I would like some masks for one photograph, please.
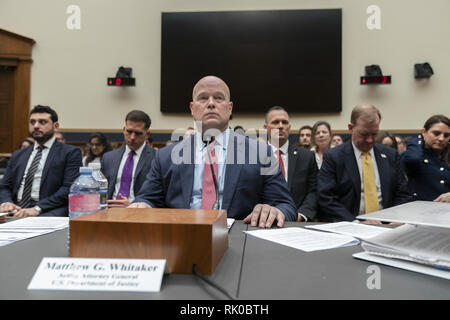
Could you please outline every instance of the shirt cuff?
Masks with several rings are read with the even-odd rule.
[[[308,220],[308,218],[304,215],[299,212],[298,211],[298,215],[302,217],[304,221],[301,222],[307,222]]]

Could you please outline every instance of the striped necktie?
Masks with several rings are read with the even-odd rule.
[[[37,147],[37,152],[34,158],[26,175],[23,192],[22,194],[22,198],[19,204],[20,208],[27,208],[30,206],[31,200],[31,194],[32,186],[35,174],[38,168],[42,155],[42,150],[46,147],[41,145]]]

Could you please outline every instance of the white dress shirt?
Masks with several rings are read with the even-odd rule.
[[[133,166],[132,179],[130,187],[130,191],[128,199],[131,204],[134,200],[135,198],[134,189],[134,178],[137,166],[141,155],[143,150],[145,147],[145,143],[143,143],[141,147],[135,151],[135,155],[133,157]],[[121,178],[123,170],[127,157],[128,159],[129,152],[132,150],[127,146],[129,145],[125,145],[125,150],[122,157],[117,176],[116,180],[115,189],[113,196],[113,199],[116,199],[118,193],[120,189]]]
[[[42,145],[46,147],[42,151],[41,158],[37,169],[35,173],[32,185],[31,194],[31,199],[36,202],[39,201],[40,186],[42,177],[42,175],[46,160],[48,156],[50,150],[56,140],[55,136],[54,136]],[[18,198],[18,204],[22,199],[23,192],[25,180],[32,162],[36,155],[38,151],[39,144],[35,141],[33,148],[33,150],[30,156],[19,188],[18,193],[17,200]]]
[[[194,174],[192,195],[190,203],[190,209],[200,209],[202,200],[203,177],[204,165],[204,160],[207,149],[201,138],[201,134],[196,131],[194,138],[195,143]],[[218,175],[217,179],[219,190],[219,209],[222,209],[222,204],[224,184],[226,168],[226,159],[229,135],[231,128],[229,128],[219,135],[220,136],[215,137],[214,149],[216,154],[218,165]]]
[[[361,196],[359,214],[365,214],[364,188],[363,184],[362,163],[364,157],[362,152],[356,147],[352,140],[352,144],[355,156],[358,166],[361,184]],[[372,163],[374,170],[375,180],[378,198],[379,206],[379,210],[383,209],[382,202],[381,186],[379,173],[373,148],[372,147],[369,151]]]
[[[281,157],[283,162],[285,173],[285,177],[284,177],[287,183],[288,177],[288,153],[289,141],[285,141],[287,142],[284,144],[279,148],[276,147],[269,143],[272,148],[274,154],[276,159],[278,160],[278,151],[280,148],[281,152]]]

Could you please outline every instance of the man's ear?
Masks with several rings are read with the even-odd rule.
[[[352,133],[354,125],[353,127],[353,124],[349,123],[348,125],[348,129],[350,133]]]
[[[54,129],[58,129],[59,127],[59,122],[55,122],[54,125]]]

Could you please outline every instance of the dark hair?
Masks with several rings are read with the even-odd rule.
[[[450,127],[450,119],[443,115],[433,115],[426,121],[424,125],[424,129],[427,131],[435,124],[439,123],[443,123],[449,127]]]
[[[330,139],[329,148],[331,145],[331,141],[332,133],[330,124],[327,122],[322,120],[318,120],[313,126],[312,131],[312,141],[314,145],[316,145],[315,140],[315,136],[318,126],[323,125],[324,125],[328,128],[330,135]]]
[[[430,130],[433,125],[440,123],[442,123],[446,125],[450,128],[450,119],[442,114],[437,114],[439,115],[434,115],[432,116],[425,122],[424,127],[425,131],[426,131]],[[445,160],[447,164],[450,164],[450,149],[448,145],[447,145],[445,149],[443,150],[442,155],[443,159]]]
[[[267,111],[265,115],[265,121],[267,124],[267,121],[269,113],[275,110],[279,110],[283,111],[287,113],[287,112],[283,107],[279,106],[274,106],[267,110]]]
[[[97,138],[102,146],[104,146],[104,150],[100,156],[100,158],[107,152],[112,150],[112,148],[109,143],[105,135],[99,132],[94,132],[89,138],[88,143],[92,143],[90,142],[95,138]],[[85,165],[87,165],[95,159],[96,157],[92,152],[91,147],[89,147],[88,154],[87,156]]]
[[[307,129],[311,131],[312,133],[313,129],[310,125],[306,125],[302,126],[299,130],[299,135],[301,131],[305,129]]]
[[[392,146],[389,146],[396,150],[398,150],[398,145],[394,135],[387,131],[385,131],[380,133],[379,134],[376,140],[377,143],[382,144],[382,142],[386,137],[390,138],[392,142]]]
[[[36,113],[47,113],[51,115],[51,119],[53,123],[58,122],[58,116],[56,112],[51,108],[49,106],[35,105],[30,112],[30,115]]]
[[[125,121],[139,122],[143,122],[145,124],[145,128],[146,130],[150,128],[151,122],[149,115],[142,111],[138,110],[131,110],[127,115]]]

